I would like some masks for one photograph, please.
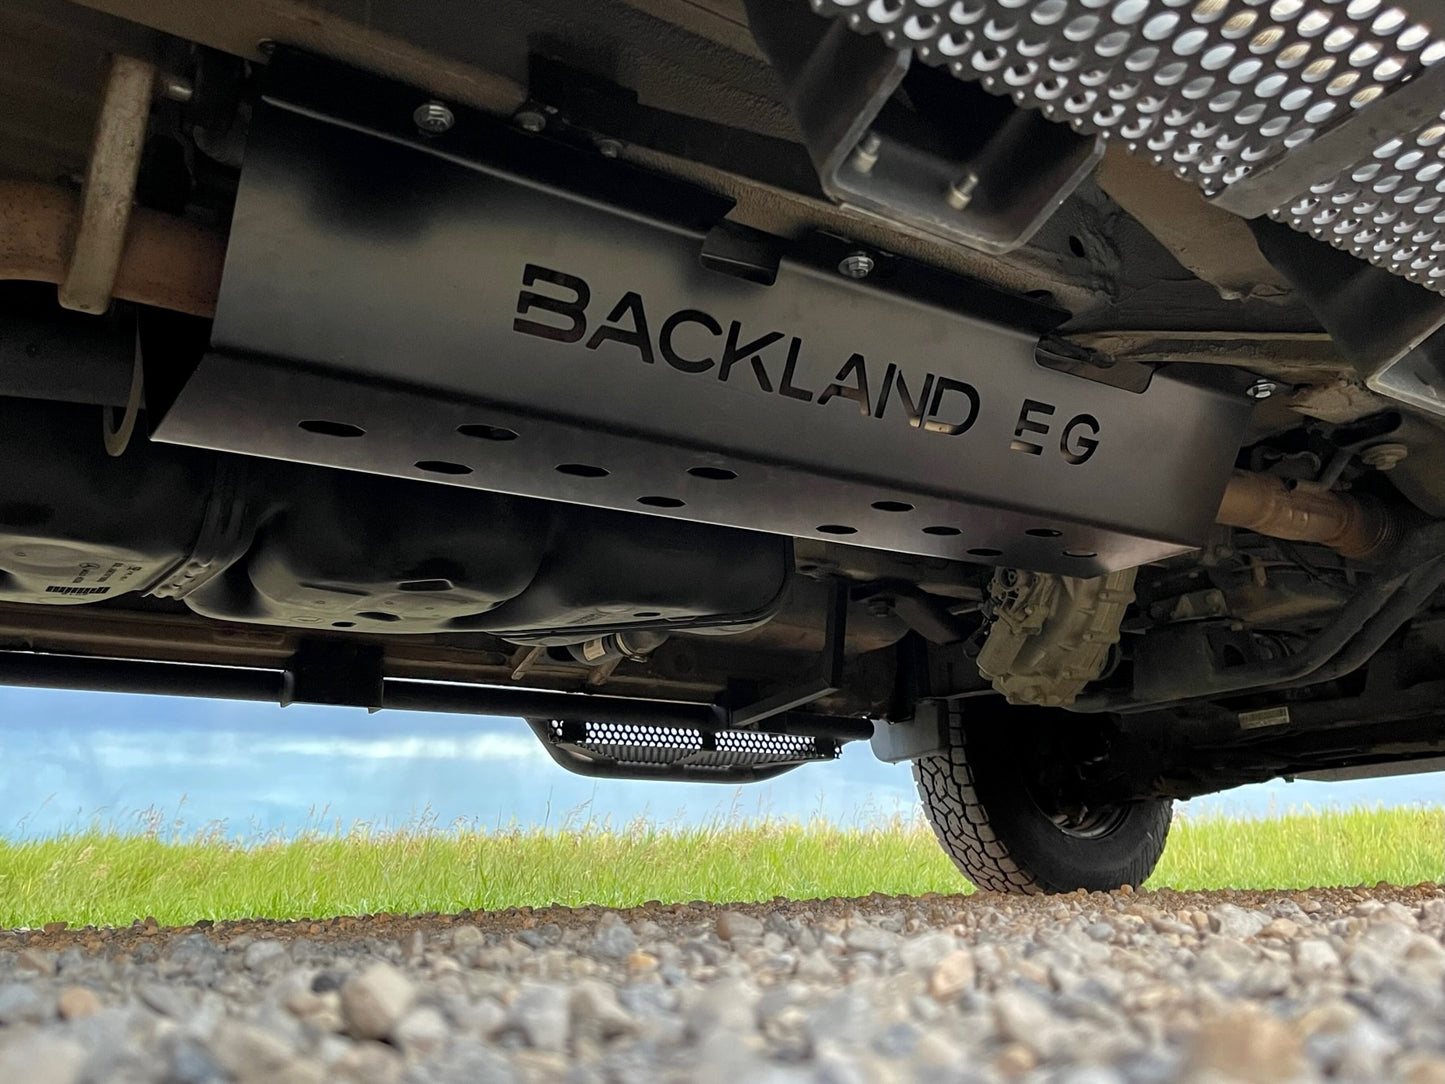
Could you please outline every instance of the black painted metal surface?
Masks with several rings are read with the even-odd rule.
[[[1018,331],[946,309],[947,280],[924,302],[842,277],[833,267],[785,254],[772,287],[704,269],[698,255],[717,200],[666,189],[645,174],[590,173],[596,165],[534,139],[535,155],[515,154],[514,141],[463,110],[447,135],[425,140],[410,125],[418,94],[358,75],[353,93],[330,77],[314,94],[296,70],[258,111],[250,137],[210,352],[155,430],[161,440],[914,553],[1085,575],[1159,559],[1197,546],[1212,522],[1249,405],[1235,394],[1188,385],[1161,371],[1141,395],[1042,368],[1033,361],[1040,314],[1015,298],[993,306],[1035,326]],[[542,180],[517,175],[519,159],[535,159]],[[601,194],[583,197],[558,186],[574,180]],[[978,288],[958,283],[961,302]]]

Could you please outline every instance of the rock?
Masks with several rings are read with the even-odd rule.
[[[897,946],[900,941],[899,935],[869,924],[857,924],[849,928],[843,936],[844,943],[850,950],[881,953]]]
[[[1394,1078],[1406,1084],[1445,1084],[1445,1056],[1416,1053],[1403,1056],[1396,1061],[1394,1068]]]
[[[965,991],[974,987],[976,975],[975,963],[971,952],[965,948],[957,948],[944,957],[930,973],[928,981],[928,992],[936,1001],[945,1002],[953,1001]]]
[[[30,983],[12,983],[0,987],[0,1025],[11,1025],[23,1023],[41,1023],[49,1019],[53,1012],[54,1004],[50,999],[44,997]]]
[[[243,958],[243,964],[246,969],[252,971],[262,971],[273,964],[277,964],[288,955],[286,946],[277,940],[258,940],[246,947]]]
[[[485,944],[486,940],[485,934],[476,926],[471,924],[466,924],[456,928],[452,933],[451,940],[452,948],[457,949],[481,946]]]
[[[342,1049],[336,1059],[329,1062],[329,1069],[335,1080],[347,1084],[398,1084],[404,1070],[404,1058],[394,1049],[377,1042],[362,1042],[348,1045]],[[492,1077],[478,1076],[474,1077],[457,1077],[457,1079],[492,1080]]]
[[[1341,966],[1339,955],[1327,941],[1316,939],[1306,939],[1295,943],[1293,947],[1297,970],[1303,978],[1316,978]]]
[[[55,974],[57,966],[55,953],[32,949],[25,949],[16,957],[15,967],[18,972],[47,976]]]
[[[1261,938],[1267,938],[1289,940],[1297,937],[1301,929],[1299,924],[1287,918],[1275,918],[1264,926],[1257,936]]]
[[[1032,1049],[1021,1043],[1011,1043],[1002,1048],[994,1060],[994,1067],[1006,1077],[1018,1077],[1030,1072],[1038,1065],[1038,1058]]]
[[[759,999],[759,992],[752,984],[741,978],[730,978],[717,981],[703,991],[688,1012],[688,1028],[695,1038],[702,1039],[716,1031],[735,1033],[741,1036],[751,1035],[756,1029],[755,1008]]]
[[[1373,987],[1392,971],[1391,964],[1385,956],[1364,944],[1357,943],[1348,949],[1344,967],[1346,976],[1353,982],[1364,987]]]
[[[716,919],[716,932],[723,941],[732,942],[737,940],[760,939],[764,932],[763,924],[758,920],[741,912],[725,911]]]
[[[614,988],[599,980],[581,980],[573,986],[570,999],[571,1025],[573,1034],[591,1038],[605,1043],[615,1038],[635,1031],[635,1023],[631,1014],[622,1007]]]
[[[1270,921],[1267,916],[1258,912],[1248,911],[1235,905],[1226,903],[1218,905],[1208,912],[1210,930],[1222,936],[1240,941],[1256,936]]]
[[[450,1029],[446,1019],[439,1010],[431,1006],[424,1005],[410,1009],[391,1030],[391,1038],[406,1055],[431,1056],[445,1046],[450,1036]]]
[[[185,986],[157,981],[141,981],[136,984],[135,993],[140,1001],[159,1014],[176,1019],[182,1018],[194,1008],[196,998],[193,989]]]
[[[94,992],[85,987],[71,986],[61,991],[57,1000],[57,1010],[61,1018],[68,1021],[84,1019],[95,1015],[101,1008],[101,1002]]]
[[[1272,1084],[1290,1079],[1303,1072],[1305,1066],[1300,1035],[1287,1025],[1272,1017],[1251,1009],[1236,1010],[1201,1027],[1190,1042],[1185,1061],[1186,1074],[1204,1080],[1207,1074],[1246,1084]]]
[[[17,1084],[79,1084],[86,1061],[86,1053],[83,1047],[70,1039],[44,1033],[34,1033],[16,1038],[6,1036],[0,1039],[0,1080]]]
[[[546,982],[522,982],[508,1013],[508,1025],[522,1034],[530,1046],[541,1051],[564,1052],[567,1046],[570,1028],[570,1008],[571,1000],[568,988],[562,984]]]
[[[1004,1040],[1025,1045],[1041,1060],[1050,1058],[1058,1051],[1065,1040],[1065,1031],[1046,1005],[1021,991],[1009,989],[1001,991],[994,998],[994,1019],[999,1036]]]
[[[223,1069],[234,1077],[247,1079],[274,1073],[288,1065],[294,1058],[295,1052],[285,1041],[269,1030],[239,1020],[226,1020],[219,1025],[209,1044],[210,1054]]]
[[[340,1000],[343,1019],[352,1035],[362,1039],[385,1039],[411,1005],[415,994],[413,983],[396,968],[386,962],[377,962],[345,983],[340,989]]]
[[[613,912],[608,912],[599,923],[592,939],[591,948],[594,953],[605,958],[616,960],[625,960],[636,948],[636,938],[632,930]]]
[[[909,970],[917,972],[931,972],[958,944],[957,939],[950,934],[939,931],[934,931],[907,938],[898,945],[900,963]]]

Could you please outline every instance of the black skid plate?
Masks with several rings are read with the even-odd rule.
[[[1161,370],[1140,394],[1041,367],[1034,359],[1038,337],[1060,314],[874,252],[874,272],[859,281],[839,273],[844,244],[815,241],[780,251],[774,275],[764,243],[736,260],[699,259],[710,231],[729,209],[727,202],[454,107],[455,124],[441,136],[419,135],[412,113],[428,99],[418,92],[282,51],[250,133],[211,347],[154,430],[158,440],[901,551],[1086,576],[1162,558],[1198,546],[1213,520],[1249,407],[1240,394],[1191,385]]]

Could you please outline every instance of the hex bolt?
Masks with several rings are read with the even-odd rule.
[[[950,185],[945,195],[946,202],[954,211],[964,211],[972,201],[979,182],[979,177],[974,171],[968,171]]]
[[[1361,453],[1361,460],[1368,466],[1380,471],[1388,471],[1393,469],[1408,456],[1409,450],[1406,445],[1398,443],[1382,443],[1371,446]]]
[[[1279,385],[1275,381],[1260,379],[1252,383],[1246,390],[1246,395],[1252,399],[1261,400],[1271,397],[1278,389]]]
[[[622,145],[620,141],[610,138],[604,138],[598,140],[595,145],[599,153],[605,158],[614,159],[618,158],[622,149]]]
[[[877,162],[881,148],[881,137],[876,133],[871,131],[866,133],[856,146],[850,158],[850,165],[857,172],[866,174],[871,172]]]
[[[440,135],[450,130],[456,121],[452,110],[439,101],[428,101],[417,107],[413,114],[413,121],[421,132],[431,135]]]
[[[515,115],[514,120],[519,127],[530,133],[539,133],[545,129],[547,122],[545,114],[535,109],[524,109]]]
[[[877,618],[886,618],[892,613],[893,605],[890,599],[883,597],[875,597],[868,600],[866,607],[869,614]]]
[[[851,279],[863,279],[872,272],[875,266],[875,260],[865,252],[857,251],[849,254],[842,259],[838,266],[839,273]]]

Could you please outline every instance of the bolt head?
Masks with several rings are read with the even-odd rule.
[[[952,183],[945,194],[945,200],[950,207],[957,211],[964,211],[971,203],[979,183],[979,178],[976,173],[969,171]]]
[[[845,256],[838,266],[838,272],[848,278],[857,279],[862,279],[871,273],[876,265],[874,259],[866,253],[860,252],[854,252]]]
[[[1409,450],[1406,445],[1398,443],[1382,443],[1370,447],[1364,450],[1361,456],[1363,462],[1374,469],[1382,471],[1388,471],[1393,469],[1403,460],[1408,457]]]
[[[444,104],[437,101],[429,101],[417,107],[413,114],[413,120],[419,130],[426,134],[437,135],[449,131],[455,123],[454,113]]]
[[[531,109],[526,109],[517,113],[514,118],[517,125],[525,131],[532,133],[538,133],[544,130],[547,122],[545,114],[537,110]]]
[[[1251,384],[1246,390],[1246,395],[1252,399],[1259,400],[1267,399],[1278,390],[1278,384],[1270,380],[1260,379]]]
[[[611,159],[618,158],[621,152],[622,144],[616,139],[605,138],[597,141],[596,146],[599,153],[604,157]]]

